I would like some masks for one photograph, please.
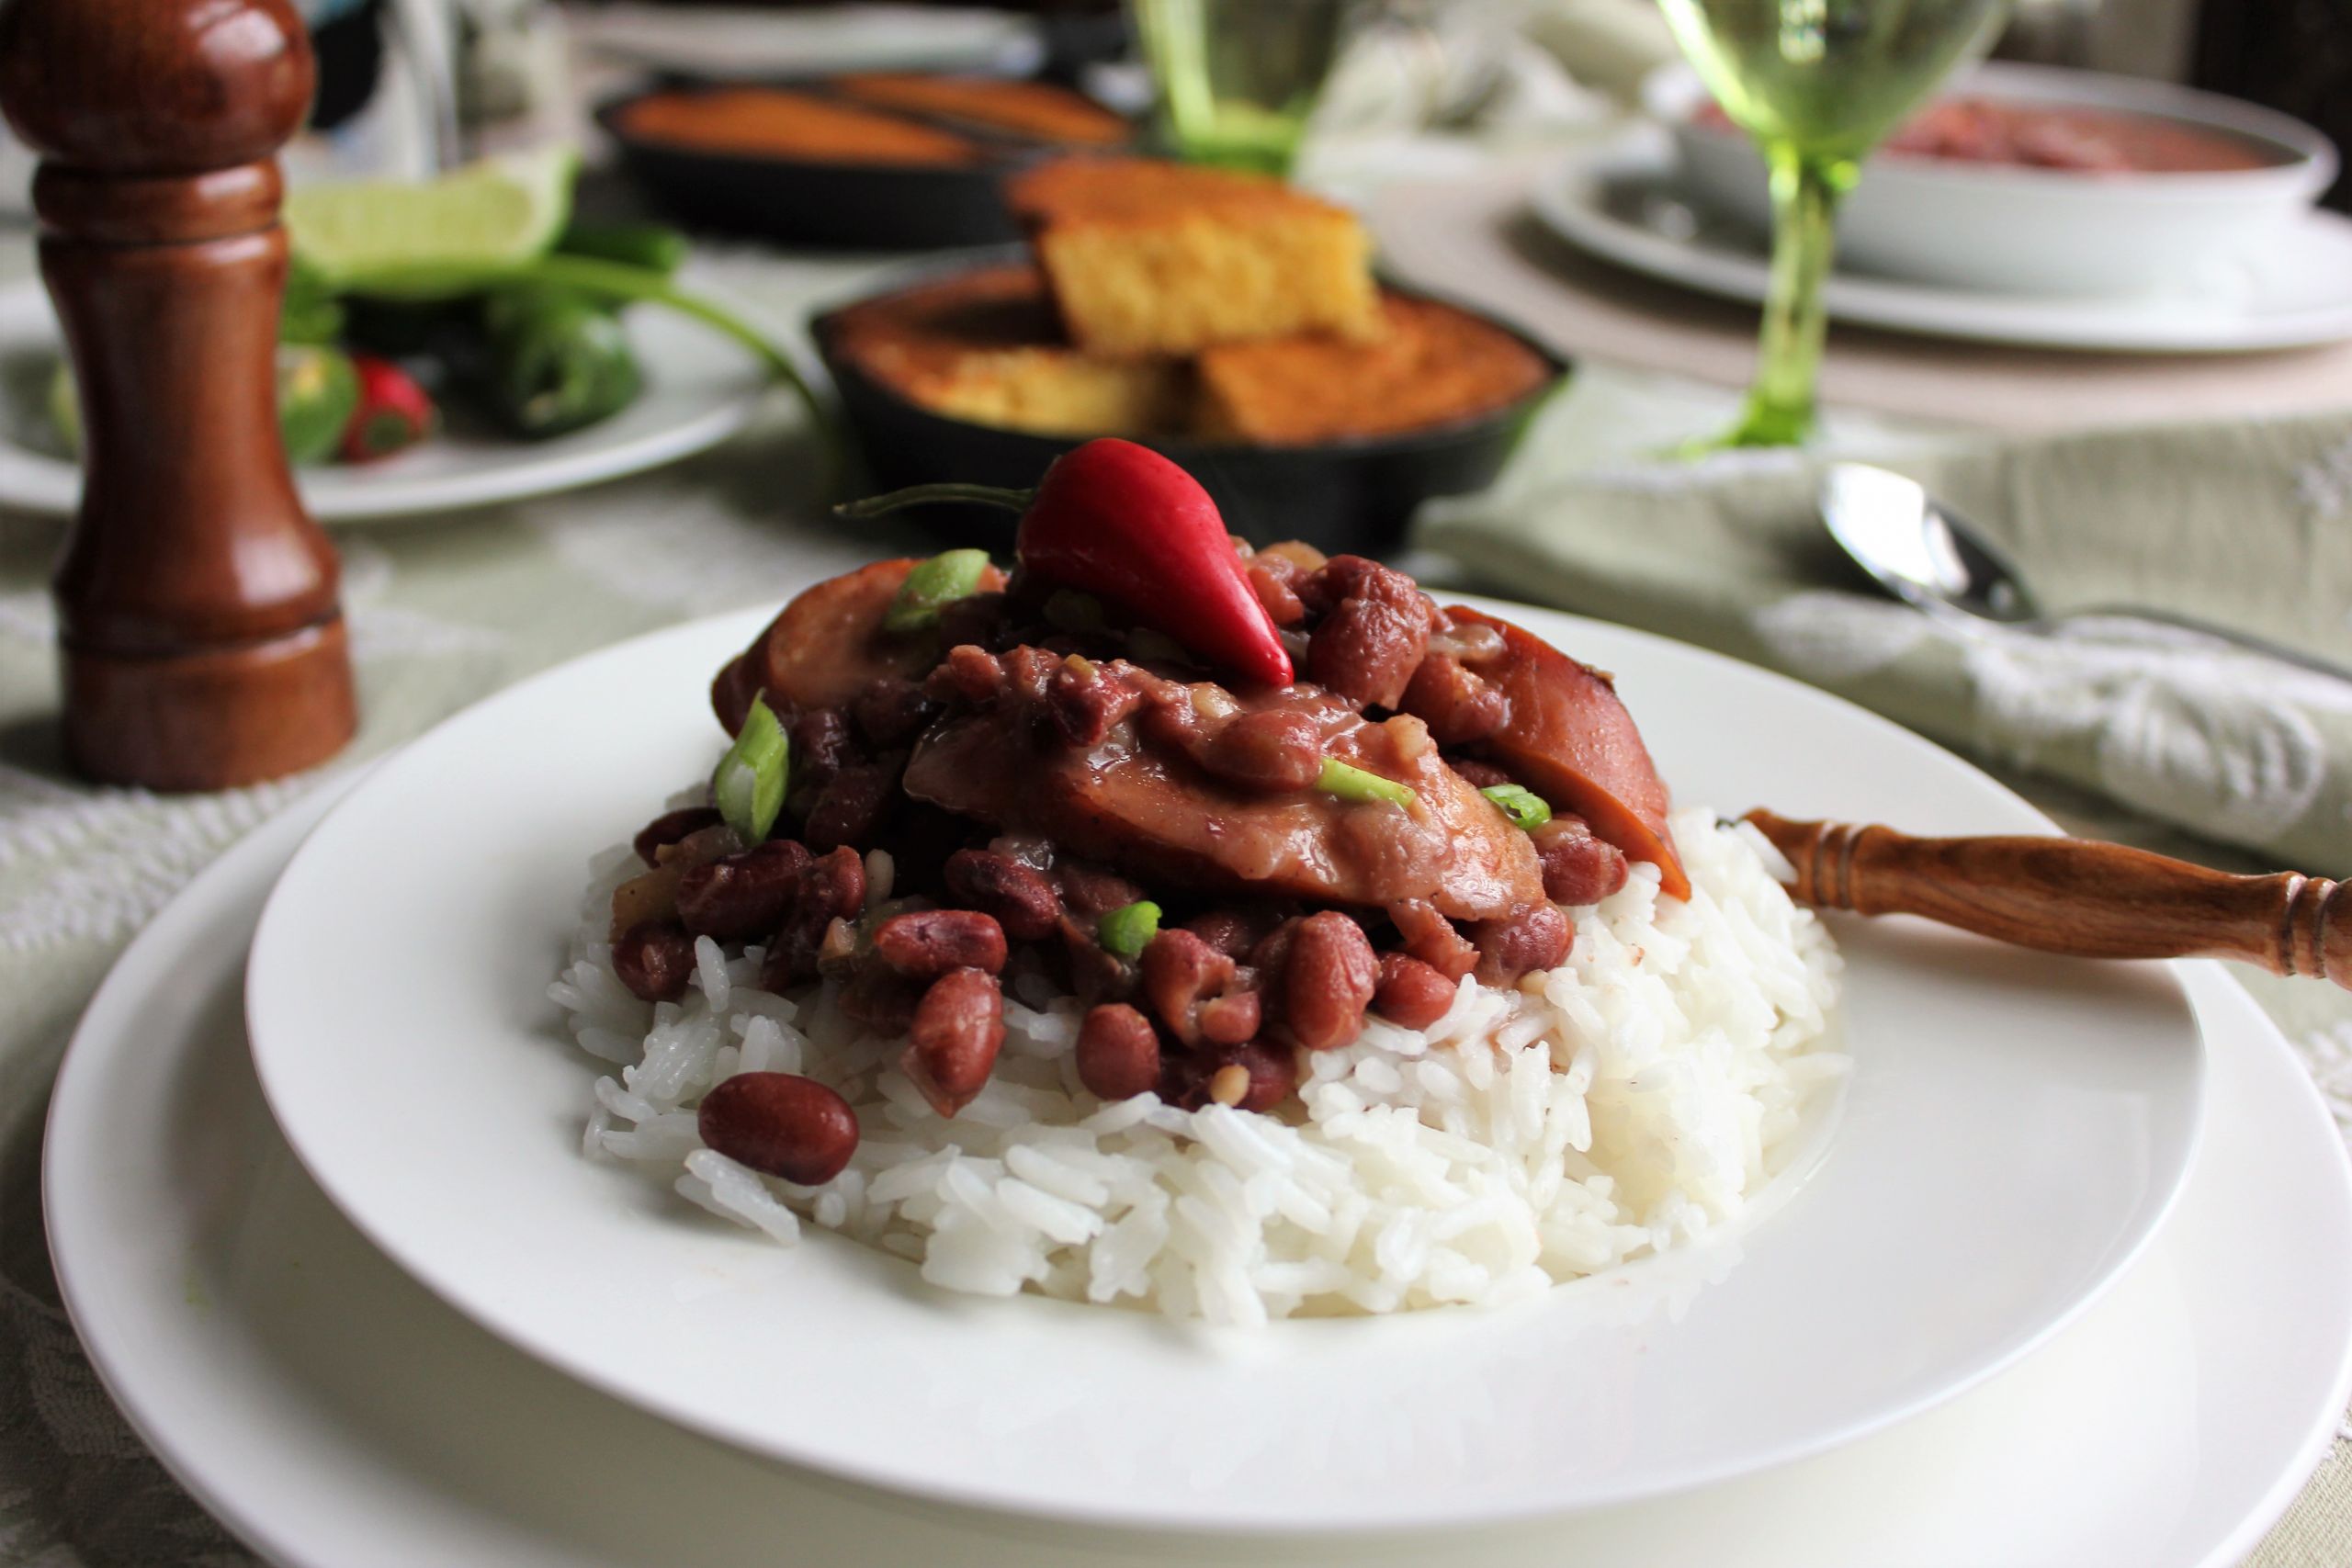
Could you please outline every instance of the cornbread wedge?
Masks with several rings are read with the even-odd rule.
[[[1114,355],[1189,355],[1218,344],[1311,332],[1357,338],[1375,336],[1383,321],[1369,265],[1370,240],[1352,213],[1266,178],[1138,158],[1072,158],[1044,165],[1008,182],[1007,202],[1028,228],[1070,340],[1091,353]]]
[[[1189,363],[1165,358],[1102,358],[1072,348],[1062,339],[1042,276],[1030,265],[990,267],[849,308],[833,326],[835,349],[878,381],[932,412],[977,423],[1055,434],[1143,434],[1182,429],[1190,421],[1196,379]]]
[[[1200,400],[1194,424],[1202,435],[1266,445],[1297,445],[1437,427],[1488,412],[1529,394],[1551,375],[1548,362],[1515,336],[1463,310],[1436,301],[1387,294],[1379,301],[1386,330],[1370,343],[1314,334],[1215,346],[1199,355]]]

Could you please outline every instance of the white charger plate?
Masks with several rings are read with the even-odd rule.
[[[921,1507],[756,1461],[594,1393],[503,1345],[430,1296],[368,1246],[306,1177],[269,1119],[249,1062],[239,996],[247,947],[270,886],[336,792],[326,790],[254,834],[200,876],[130,947],[90,1007],[57,1080],[43,1156],[48,1231],[67,1306],[107,1384],[148,1442],[198,1498],[272,1561],[302,1568],[407,1568],[427,1562],[635,1567],[1098,1568],[1106,1562],[1228,1568],[1232,1542],[1052,1528],[967,1511]],[[2154,1244],[2095,1306],[2018,1367],[1926,1416],[1838,1451],[1692,1495],[1443,1539],[1443,1560],[1463,1568],[1655,1568],[1659,1562],[1775,1568],[2074,1568],[2095,1562],[2157,1568],[2233,1568],[2301,1487],[2352,1393],[2352,1181],[2336,1133],[2298,1062],[2250,999],[2214,965],[2181,966],[2211,1052],[2211,1113],[2203,1156]],[[1430,1562],[1430,1537],[1253,1543],[1252,1561],[1344,1568]]]
[[[623,317],[645,381],[639,397],[611,418],[570,434],[532,443],[453,430],[375,464],[297,468],[296,485],[311,515],[323,523],[347,523],[460,510],[561,491],[655,468],[708,449],[746,428],[770,384],[765,371],[741,346],[704,324],[673,311],[640,306]],[[51,515],[71,515],[80,501],[80,469],[46,450],[31,428],[46,416],[26,370],[53,361],[62,350],[57,321],[43,288],[28,283],[0,290],[0,367],[6,367],[15,395],[0,404],[0,506]]]
[[[1973,291],[1838,270],[1824,286],[1825,307],[1835,321],[1938,337],[2075,350],[2124,353],[2227,353],[2314,345],[2352,339],[2352,218],[2316,209],[2285,228],[2277,243],[2177,289],[2137,296],[2053,298]],[[1575,155],[1532,185],[1528,199],[1538,219],[1570,245],[1620,266],[1704,293],[1760,304],[1769,288],[1770,259],[1758,235],[1716,217],[1681,189],[1670,141],[1663,127],[1645,126]]]
[[[247,1007],[260,1078],[288,1140],[329,1196],[396,1262],[491,1330],[592,1385],[751,1450],[936,1499],[1132,1527],[1299,1532],[1491,1522],[1680,1490],[1826,1449],[1924,1409],[2011,1361],[2082,1308],[2151,1234],[2188,1168],[2203,1066],[2193,1021],[2167,969],[2072,964],[1901,924],[1853,928],[1846,1017],[1858,1068],[1834,1149],[1800,1191],[1746,1241],[1566,1290],[1521,1309],[1286,1324],[1256,1337],[1185,1334],[1141,1314],[1037,1301],[978,1302],[928,1290],[906,1263],[828,1235],[789,1251],[696,1213],[640,1172],[581,1157],[577,1132],[597,1067],[571,1049],[543,993],[575,909],[586,855],[633,830],[679,783],[707,771],[720,741],[704,699],[710,673],[760,627],[757,611],[703,622],[591,656],[490,699],[387,761],[315,831],[277,886],[254,946]],[[1528,623],[1615,671],[1667,773],[1687,800],[1900,820],[1919,830],[2044,829],[2033,810],[1957,759],[1849,705],[1744,665],[1635,633],[1528,610]]]

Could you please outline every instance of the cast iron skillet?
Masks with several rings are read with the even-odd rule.
[[[1482,490],[1496,479],[1540,404],[1565,383],[1572,365],[1510,324],[1438,294],[1384,282],[1394,292],[1455,306],[1510,333],[1544,358],[1553,373],[1518,400],[1476,418],[1391,435],[1296,446],[1246,445],[1181,436],[1139,438],[1190,470],[1214,497],[1229,529],[1257,544],[1297,537],[1328,552],[1394,553],[1416,508],[1426,499]],[[876,491],[951,479],[1012,488],[1034,487],[1052,458],[1085,439],[983,425],[922,409],[871,378],[835,350],[836,321],[845,305],[812,317],[811,332]],[[908,514],[956,544],[980,545],[1009,555],[1015,519],[1008,513],[971,505],[935,505]],[[1021,259],[1020,253],[1000,252],[900,273],[870,299],[935,282],[964,270]]]
[[[1021,237],[1000,188],[1004,176],[1040,160],[1101,149],[1040,141],[907,110],[852,103],[854,107],[947,130],[980,145],[984,160],[971,164],[934,165],[819,161],[705,150],[639,136],[627,130],[625,113],[633,103],[655,94],[760,86],[825,96],[823,79],[726,82],[673,78],[599,105],[594,117],[620,151],[622,166],[655,203],[684,223],[798,244],[856,249],[914,250],[1002,243]]]

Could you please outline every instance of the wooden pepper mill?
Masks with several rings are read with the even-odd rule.
[[[42,274],[60,314],[80,390],[85,434],[84,498],[56,574],[67,750],[74,765],[97,780],[177,791],[218,789],[282,775],[325,761],[351,738],[356,714],[334,552],[297,498],[277,428],[274,355],[289,248],[277,219],[283,185],[273,156],[305,117],[315,74],[307,33],[286,0],[0,0],[0,111],[41,160],[33,184]]]

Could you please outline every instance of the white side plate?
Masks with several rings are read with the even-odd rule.
[[[254,943],[247,1006],[259,1076],[288,1140],[331,1198],[395,1261],[492,1331],[593,1385],[742,1448],[932,1498],[1123,1526],[1295,1532],[1498,1521],[1683,1490],[1820,1450],[1917,1413],[2007,1364],[2083,1308],[2149,1236],[2188,1169],[2204,1069],[2194,1021],[2169,969],[2065,964],[1905,923],[1847,925],[1849,1041],[1859,1066],[1828,1159],[1746,1243],[1562,1290],[1521,1309],[1282,1324],[1261,1336],[1204,1338],[1136,1313],[1046,1302],[959,1300],[921,1286],[910,1265],[828,1235],[790,1251],[699,1214],[639,1172],[582,1158],[577,1132],[596,1067],[571,1049],[543,995],[593,852],[630,833],[720,749],[705,695],[710,674],[762,625],[757,612],[704,622],[594,655],[514,688],[449,722],[377,770],[314,833],[277,886]],[[1687,802],[1896,820],[1917,830],[2041,830],[2039,815],[1969,765],[1858,708],[1758,670],[1643,635],[1530,610],[1528,623],[1614,671],[1668,777]]]
[[[639,397],[610,419],[564,436],[533,442],[446,431],[407,452],[365,466],[331,465],[297,469],[297,485],[307,509],[322,523],[345,523],[453,511],[557,492],[659,467],[712,447],[746,427],[767,388],[766,373],[742,347],[699,322],[662,309],[639,307],[625,319],[645,380]],[[71,514],[79,503],[80,474],[76,466],[51,454],[38,428],[46,423],[40,385],[62,344],[46,293],[36,284],[0,289],[0,368],[8,394],[0,403],[0,506],[50,514]]]

